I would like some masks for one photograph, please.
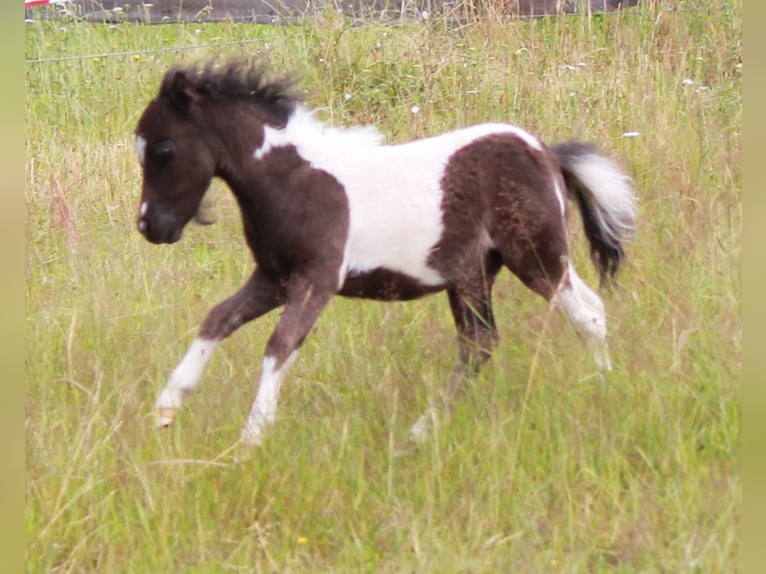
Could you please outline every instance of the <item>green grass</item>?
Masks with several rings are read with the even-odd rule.
[[[416,24],[352,27],[339,18],[291,28],[239,25],[107,26],[54,22],[27,24],[26,47],[26,64],[26,341],[27,571],[37,572],[739,572],[741,315],[741,2],[666,2],[617,15],[503,22],[494,17],[453,29],[438,19]],[[170,64],[218,55],[251,54],[265,49],[276,71],[297,71],[311,103],[336,125],[377,124],[391,141],[402,141],[481,121],[512,121],[554,142],[574,137],[593,141],[631,171],[640,200],[639,232],[617,290],[605,296],[614,369],[604,384],[595,377],[592,361],[564,319],[554,314],[507,272],[500,276],[495,301],[502,343],[457,410],[423,449],[395,458],[409,429],[448,374],[455,352],[454,331],[444,295],[396,305],[336,299],[319,321],[284,383],[277,423],[262,449],[236,465],[227,450],[236,439],[254,394],[262,353],[276,313],[245,327],[220,346],[197,393],[190,397],[174,426],[162,432],[152,429],[152,402],[210,307],[237,289],[252,270],[234,202],[220,183],[214,186],[220,219],[214,227],[189,227],[181,244],[153,247],[134,231],[141,175],[133,149],[133,126]],[[577,268],[591,285],[597,280],[577,216],[571,224]]]

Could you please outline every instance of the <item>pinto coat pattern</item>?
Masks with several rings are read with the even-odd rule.
[[[523,129],[503,123],[482,124],[399,145],[385,145],[378,131],[370,127],[340,129],[322,123],[305,107],[288,80],[266,81],[264,68],[251,62],[237,61],[171,70],[164,75],[158,95],[148,104],[136,128],[136,147],[144,175],[137,228],[152,243],[175,243],[195,214],[213,177],[225,180],[240,206],[245,237],[257,265],[242,289],[210,310],[196,338],[156,400],[158,426],[172,423],[186,395],[198,385],[205,366],[218,343],[244,324],[280,306],[285,308],[266,346],[259,388],[241,435],[243,442],[258,446],[275,418],[281,381],[319,315],[334,295],[391,301],[409,300],[445,289],[458,333],[458,362],[443,391],[446,409],[454,402],[466,378],[474,374],[489,357],[498,338],[491,303],[493,281],[504,266],[532,290],[555,304],[572,322],[602,370],[610,369],[604,308],[601,299],[579,278],[569,259],[570,248],[567,234],[568,198],[579,207],[594,262],[604,283],[614,276],[624,259],[623,245],[635,228],[635,197],[627,174],[588,144],[573,142],[550,146]],[[427,436],[429,412],[412,427],[413,440]]]

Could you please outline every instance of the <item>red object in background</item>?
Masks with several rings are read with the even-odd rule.
[[[25,7],[31,7],[41,5],[45,5],[59,3],[64,3],[70,0],[25,0]]]

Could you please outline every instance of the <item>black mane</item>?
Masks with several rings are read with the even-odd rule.
[[[201,96],[227,99],[251,103],[275,119],[280,124],[285,123],[298,104],[303,101],[303,97],[294,90],[295,78],[287,76],[270,80],[266,78],[266,72],[263,63],[246,59],[244,60],[233,60],[223,63],[215,61],[184,66],[176,66],[164,74],[159,93],[160,96],[170,96],[178,73],[185,75],[188,90]]]

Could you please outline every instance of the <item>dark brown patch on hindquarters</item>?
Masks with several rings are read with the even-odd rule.
[[[482,138],[458,151],[450,158],[442,180],[444,196],[442,202],[444,231],[427,264],[437,270],[451,282],[459,282],[463,273],[475,274],[476,262],[484,261],[489,251],[497,250],[503,263],[530,288],[547,298],[551,296],[563,273],[562,256],[569,254],[566,230],[554,186],[557,178],[563,195],[566,189],[559,170],[547,147],[543,145],[542,151],[531,147],[514,134],[497,134]]]
[[[444,289],[444,286],[432,286],[426,285],[407,275],[382,268],[377,268],[366,272],[349,274],[346,279],[339,293],[341,296],[371,299],[383,301],[403,301],[415,299]]]

